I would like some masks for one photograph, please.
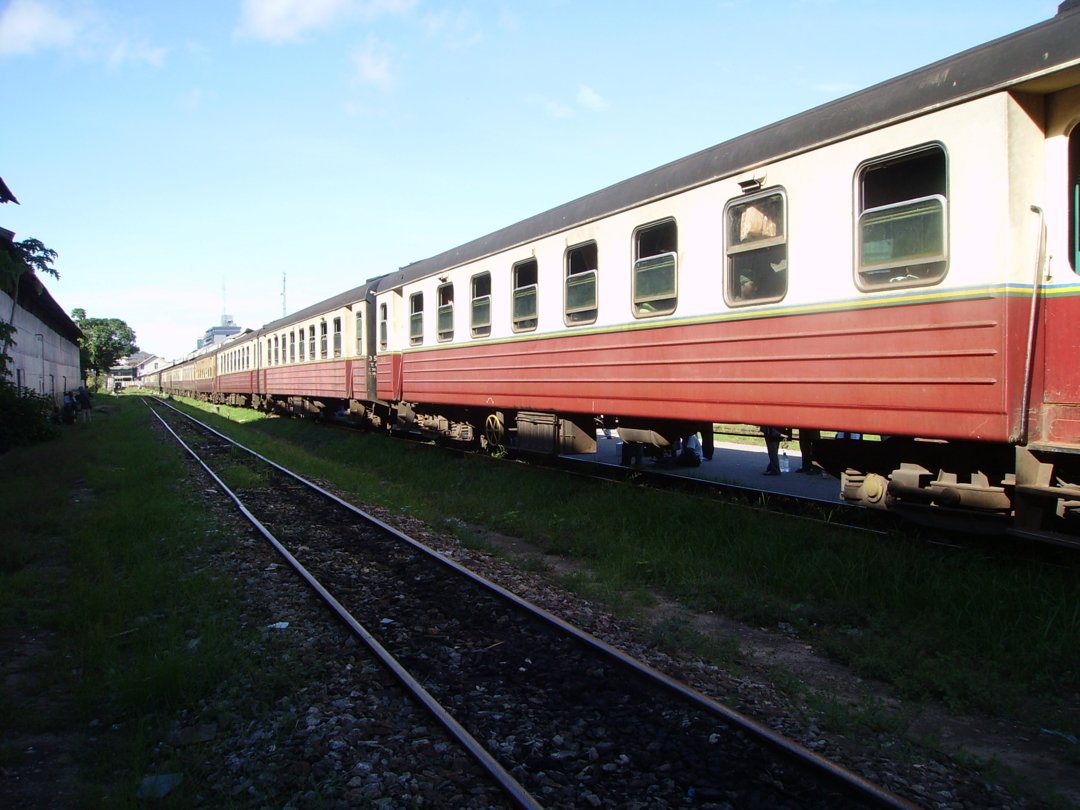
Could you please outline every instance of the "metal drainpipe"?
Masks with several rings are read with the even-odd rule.
[[[1040,292],[1040,286],[1044,257],[1045,235],[1045,216],[1043,211],[1038,205],[1030,205],[1031,211],[1039,215],[1039,234],[1036,265],[1034,276],[1029,318],[1027,347],[1021,405],[1021,422],[1019,440],[1019,445],[1026,445],[1028,438],[1030,392],[1032,380],[1034,360],[1034,337]]]

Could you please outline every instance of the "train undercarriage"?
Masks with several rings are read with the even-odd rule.
[[[1022,447],[985,443],[895,437],[854,439],[828,438],[815,442],[814,461],[840,482],[840,495],[848,502],[870,508],[894,511],[917,522],[969,532],[1008,533],[1054,539],[1068,545],[1080,545],[1080,448],[1041,446]],[[622,460],[627,464],[644,455],[664,456],[691,434],[699,434],[703,458],[713,456],[713,425],[673,420],[628,420],[599,415],[429,405],[321,397],[254,394],[205,394],[178,392],[217,404],[248,407],[284,416],[327,419],[476,449],[493,454],[508,452],[548,455],[594,454],[597,429],[617,430],[628,452]]]

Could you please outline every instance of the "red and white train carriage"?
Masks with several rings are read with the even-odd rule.
[[[1063,528],[1080,500],[1080,405],[1078,237],[1080,227],[1080,4],[1068,2],[1047,22],[625,181],[369,283],[348,302],[332,300],[253,335],[254,376],[224,379],[222,391],[249,387],[260,397],[340,400],[397,424],[447,436],[548,451],[589,449],[597,418],[617,419],[622,437],[661,444],[721,422],[842,430],[887,437],[886,442],[827,442],[817,454],[827,468],[843,477],[845,496],[865,503],[993,515],[1029,528]],[[303,319],[308,331],[326,317],[360,318],[372,333],[339,357],[293,358],[290,331]]]

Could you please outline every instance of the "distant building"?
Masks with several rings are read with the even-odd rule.
[[[231,315],[223,315],[221,321],[220,325],[209,328],[203,337],[197,341],[197,349],[223,342],[224,340],[241,332],[241,328],[236,325]]]
[[[143,375],[157,370],[168,364],[164,359],[150,353],[141,351],[120,360],[117,365],[109,370],[107,385],[108,391],[137,384]]]
[[[77,326],[52,297],[40,279],[33,272],[27,272],[5,285],[0,285],[0,321],[13,330],[12,343],[6,348],[10,381],[19,387],[52,397],[57,406],[61,404],[64,392],[82,384],[78,341],[84,336]],[[0,177],[0,203],[19,203]],[[0,241],[7,250],[14,241],[14,233],[0,226]]]

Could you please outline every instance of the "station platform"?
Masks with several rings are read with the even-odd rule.
[[[792,442],[786,450],[789,466],[789,472],[774,476],[764,475],[768,460],[765,447],[740,443],[716,442],[712,460],[703,459],[699,467],[658,464],[646,457],[642,463],[643,468],[668,474],[714,481],[725,484],[825,501],[842,502],[839,479],[825,474],[809,475],[797,472],[801,465],[801,456],[797,449],[797,442]],[[596,453],[568,457],[602,463],[619,465],[621,461],[621,444],[616,431],[612,431],[610,439],[598,430]]]

